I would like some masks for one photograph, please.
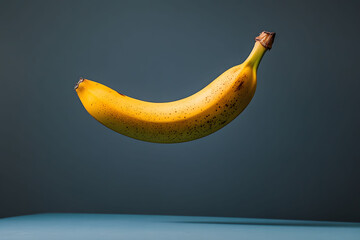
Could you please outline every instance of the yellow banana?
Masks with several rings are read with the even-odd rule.
[[[186,98],[172,102],[156,103],[138,100],[117,92],[99,83],[85,79],[81,79],[75,86],[76,91],[84,107],[94,118],[107,127],[121,134],[137,139],[145,141],[161,143],[176,143],[189,141],[206,136],[220,129],[229,123],[242,112],[252,99],[256,89],[256,74],[257,68],[266,50],[271,48],[276,33],[263,31],[259,36],[255,38],[255,46],[247,59],[240,65],[235,66],[226,71],[207,86],[198,92]]]

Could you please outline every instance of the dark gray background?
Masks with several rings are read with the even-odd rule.
[[[0,14],[1,141],[0,166],[0,217],[45,212],[71,212],[161,214],[360,221],[360,156],[358,147],[360,134],[359,90],[359,5],[350,1],[258,1],[1,1]],[[200,90],[227,69],[242,62],[249,55],[254,43],[254,37],[263,30],[278,32],[273,49],[265,55],[258,71],[258,88],[254,98],[246,110],[228,126],[206,138],[182,144],[165,145],[142,142],[122,136],[102,126],[85,111],[72,87],[81,76],[100,82],[129,96],[150,101],[169,101],[185,97]]]

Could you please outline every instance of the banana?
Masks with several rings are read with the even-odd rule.
[[[121,134],[140,140],[158,143],[179,143],[194,140],[208,135],[220,129],[229,123],[239,115],[246,107],[250,102],[254,95],[257,83],[256,76],[256,72],[260,62],[266,50],[271,49],[275,37],[275,33],[263,31],[256,39],[254,47],[247,59],[241,64],[233,67],[227,70],[207,86],[198,92],[190,96],[177,101],[158,103],[143,101],[127,96],[99,83],[81,78],[75,87],[77,94],[88,113],[105,126]]]

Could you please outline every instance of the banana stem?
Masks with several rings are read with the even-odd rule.
[[[252,67],[256,70],[258,67],[261,60],[267,49],[264,47],[258,42],[256,42],[253,49],[247,59],[245,60],[244,64]]]
[[[251,66],[255,68],[255,70],[257,69],[261,60],[263,56],[267,50],[272,48],[272,45],[275,37],[275,33],[271,32],[263,31],[259,36],[255,38],[255,43],[254,47],[252,51],[244,63]]]

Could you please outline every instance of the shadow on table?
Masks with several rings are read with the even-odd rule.
[[[270,226],[285,226],[306,227],[345,227],[360,228],[360,223],[346,222],[317,222],[313,221],[309,222],[281,221],[282,222],[262,221],[258,221],[254,222],[250,221],[176,221],[176,223],[202,224],[219,224],[240,225],[249,225]]]

